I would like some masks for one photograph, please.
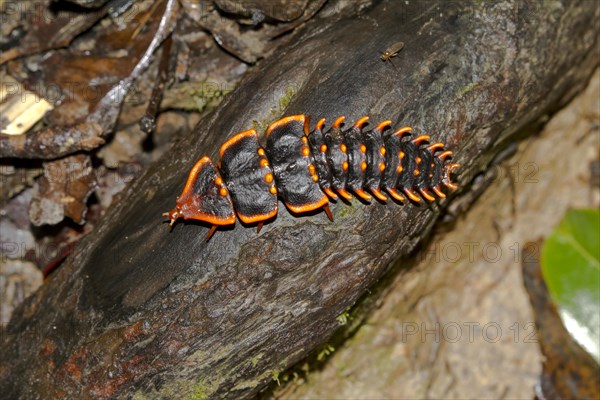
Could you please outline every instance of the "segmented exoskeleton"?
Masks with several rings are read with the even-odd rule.
[[[411,127],[404,127],[383,135],[393,122],[386,120],[369,130],[363,129],[369,117],[362,117],[347,130],[342,129],[344,117],[338,117],[329,129],[324,130],[325,119],[319,120],[311,132],[308,117],[302,114],[283,118],[272,123],[267,130],[265,147],[261,146],[255,129],[238,133],[222,145],[220,152],[221,160],[216,167],[208,157],[201,158],[192,169],[182,193],[177,199],[175,208],[162,215],[169,217],[171,226],[179,218],[204,221],[212,225],[207,240],[219,226],[235,224],[236,216],[245,224],[257,223],[259,231],[265,221],[275,217],[278,211],[278,196],[292,213],[303,213],[322,208],[333,221],[328,203],[339,195],[348,200],[352,198],[351,192],[367,202],[373,199],[371,194],[381,201],[388,200],[386,193],[399,202],[406,202],[405,194],[412,202],[420,202],[422,197],[430,202],[435,200],[429,189],[441,198],[446,197],[440,186],[456,189],[449,176],[459,165],[445,161],[453,153],[438,142],[423,146],[431,138],[426,135],[411,137]]]

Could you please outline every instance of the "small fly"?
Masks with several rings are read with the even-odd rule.
[[[398,55],[398,53],[402,50],[404,46],[404,42],[398,42],[393,44],[387,49],[381,53],[380,59],[384,62],[389,61],[393,66],[392,58]]]

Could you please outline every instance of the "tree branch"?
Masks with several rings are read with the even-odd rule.
[[[297,218],[282,210],[275,221],[265,226],[260,234],[242,226],[217,233],[209,243],[203,241],[208,228],[193,223],[177,224],[171,232],[161,222],[160,214],[171,208],[193,163],[205,153],[215,158],[219,145],[233,134],[253,126],[262,128],[281,115],[303,113],[330,121],[343,114],[349,122],[369,114],[373,123],[390,118],[396,126],[408,124],[444,142],[457,153],[454,160],[463,166],[458,180],[465,191],[471,181],[521,128],[556,106],[560,99],[581,89],[597,63],[598,32],[594,27],[599,8],[587,1],[565,2],[562,8],[509,0],[502,3],[472,2],[380,2],[359,18],[341,20],[315,19],[305,25],[296,44],[257,67],[222,105],[126,191],[104,220],[45,286],[16,311],[0,349],[0,390],[11,397],[62,396],[126,397],[139,394],[179,397],[242,398],[252,396],[277,375],[327,339],[339,326],[335,318],[350,306],[383,274],[392,262],[411,251],[427,233],[447,203],[426,207],[373,204],[333,205],[334,224],[323,214]],[[401,40],[406,46],[394,60],[395,67],[379,59],[380,51]]]

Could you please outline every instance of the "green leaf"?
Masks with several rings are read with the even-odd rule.
[[[557,305],[564,324],[575,340],[579,342],[596,360],[600,360],[600,211],[593,209],[568,210],[559,225],[545,241],[542,251],[542,272],[552,298]]]

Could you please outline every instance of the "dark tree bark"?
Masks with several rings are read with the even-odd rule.
[[[522,128],[557,106],[557,102],[580,90],[598,62],[597,45],[599,8],[592,2],[583,0],[547,4],[510,1],[495,4],[484,2],[380,2],[357,18],[309,21],[296,44],[259,66],[222,105],[123,194],[123,198],[45,286],[17,310],[1,344],[0,391],[10,397],[127,397],[137,394],[203,398],[239,398],[252,396],[276,376],[326,340],[339,327],[335,317],[352,305],[387,269],[392,262],[411,251],[425,236],[448,201],[426,207],[355,203],[332,205],[335,223],[330,223],[324,214],[297,218],[282,210],[275,221],[265,226],[260,234],[243,226],[217,233],[208,243],[204,239],[208,228],[194,223],[179,223],[169,232],[159,215],[172,207],[194,162],[205,153],[216,161],[218,148],[228,136],[253,126],[263,128],[279,116],[302,113],[331,120],[344,114],[349,122],[369,114],[373,123],[386,119],[431,133],[457,152],[454,161],[462,165],[459,178],[463,193],[468,191],[469,183]],[[381,62],[378,53],[397,41],[406,43],[392,64]]]

